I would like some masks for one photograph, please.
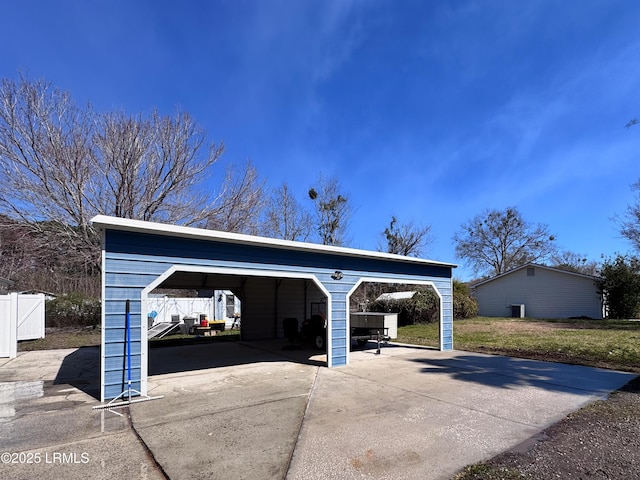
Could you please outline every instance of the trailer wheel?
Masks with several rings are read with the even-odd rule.
[[[368,340],[366,339],[356,339],[357,343],[360,347],[364,347],[368,342]]]
[[[317,348],[321,350],[325,348],[325,340],[323,335],[316,335],[315,340],[315,345]]]

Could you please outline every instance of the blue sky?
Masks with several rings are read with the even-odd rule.
[[[4,1],[0,5],[0,77],[16,78],[21,71],[31,79],[44,78],[100,110],[173,113],[177,106],[191,113],[212,140],[224,140],[227,149],[216,175],[222,177],[225,164],[252,161],[271,187],[287,182],[302,201],[320,173],[336,176],[355,207],[350,232],[353,248],[375,249],[391,215],[431,225],[435,239],[424,257],[458,263],[451,238],[464,222],[486,209],[516,206],[529,222],[547,224],[562,248],[586,255],[591,260],[629,250],[610,218],[635,200],[630,185],[640,177],[640,127],[623,128],[630,119],[640,117],[640,2],[633,0],[528,1],[256,0],[171,2],[167,1]],[[472,273],[462,266],[455,272],[459,278],[470,279]]]

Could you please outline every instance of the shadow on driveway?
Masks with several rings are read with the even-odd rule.
[[[303,347],[292,350],[283,349],[287,344],[284,339],[260,342],[242,342],[238,341],[198,343],[174,346],[158,346],[148,349],[148,375],[158,375],[250,364],[258,362],[277,362],[285,359],[300,363],[317,366],[326,366],[326,360],[317,358],[318,351]],[[54,385],[68,384],[99,400],[101,376],[100,367],[100,347],[81,347],[64,357],[53,381]],[[122,391],[126,390],[126,376],[123,371]]]
[[[100,347],[93,347],[81,347],[71,353],[64,358],[53,382],[54,385],[68,384],[99,400],[100,398]]]
[[[467,354],[461,352],[453,357],[441,359],[427,358],[418,358],[412,360],[423,365],[422,373],[445,374],[456,380],[506,389],[512,389],[524,386],[532,386],[558,392],[567,392],[582,390],[599,394],[609,393],[635,378],[633,374],[576,365],[564,364],[509,357],[480,354]]]
[[[149,349],[149,368],[148,372],[150,376],[240,365],[245,365],[260,362],[279,362],[285,359],[300,363],[317,366],[325,366],[326,362],[315,359],[313,350],[302,348],[298,350],[288,350],[281,348],[286,345],[286,341],[280,340],[267,341],[245,342],[244,341],[202,344]]]
[[[533,386],[556,392],[572,392],[582,390],[598,394],[604,394],[621,387],[637,375],[582,366],[465,352],[457,352],[445,358],[434,358],[431,354],[410,359],[423,367],[420,372],[445,375],[456,380],[504,389],[513,389],[525,386]],[[281,339],[261,342],[228,342],[153,348],[149,348],[149,376],[265,362],[277,362],[286,359],[299,363],[324,367],[326,356],[319,355],[317,350],[306,348],[291,350],[283,349],[287,342]],[[99,400],[100,395],[100,347],[81,347],[64,358],[53,382],[54,385],[68,384]],[[404,346],[383,346],[383,354],[392,356],[405,354]],[[375,347],[353,352],[353,359],[375,353]],[[425,352],[429,349],[435,353],[436,349],[424,348]]]

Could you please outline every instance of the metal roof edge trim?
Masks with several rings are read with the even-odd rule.
[[[102,229],[108,229],[129,231],[141,233],[154,233],[184,238],[216,240],[231,243],[272,247],[284,249],[368,258],[372,258],[402,262],[456,268],[455,264],[420,258],[352,248],[332,246],[249,235],[168,224],[129,219],[104,215],[97,215],[91,219],[92,224]]]

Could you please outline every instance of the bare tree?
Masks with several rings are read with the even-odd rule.
[[[85,239],[90,236],[88,220],[93,213],[85,194],[93,177],[97,172],[89,161],[94,127],[91,109],[82,110],[76,107],[67,93],[51,88],[49,84],[42,81],[30,83],[23,79],[18,83],[3,79],[0,94],[0,210],[10,216],[19,216],[34,225],[46,219],[77,226]]]
[[[56,237],[63,234],[64,229],[56,222],[43,222],[36,228],[25,222],[0,215],[0,275],[14,281],[14,288],[21,290],[37,289],[49,292],[60,293],[75,291],[92,296],[100,296],[100,272],[91,254],[79,250],[87,247],[80,237],[58,241]],[[99,246],[95,245],[94,250],[99,250]]]
[[[628,240],[636,251],[640,252],[640,194],[638,194],[635,203],[627,206],[627,210],[623,219],[616,215],[613,219],[618,224],[621,235]],[[632,185],[632,189],[640,192],[640,180]]]
[[[214,204],[198,185],[207,180],[209,169],[221,156],[224,148],[223,144],[211,144],[205,153],[205,134],[187,113],[179,112],[173,117],[162,117],[155,111],[148,119],[116,113],[105,114],[99,117],[92,160],[96,168],[105,175],[93,177],[92,189],[87,193],[94,210],[119,217],[191,225],[203,221]]]
[[[618,224],[619,228],[620,234],[629,241],[634,249],[638,252],[640,252],[640,180],[639,180],[631,186],[632,190],[639,192],[633,205],[628,205],[624,218],[616,215],[611,219]],[[629,129],[638,125],[640,121],[636,118],[629,120],[625,127]]]
[[[430,234],[431,230],[431,226],[425,226],[419,225],[412,221],[403,224],[399,224],[396,216],[392,216],[389,226],[386,227],[382,235],[386,244],[385,250],[389,253],[416,257],[420,256],[423,251],[433,240]]]
[[[547,225],[541,224],[532,224],[524,220],[518,210],[514,207],[509,207],[503,211],[495,210],[486,210],[461,226],[461,230],[455,234],[453,239],[456,244],[456,253],[458,257],[465,260],[473,269],[475,273],[497,275],[530,262],[543,261],[555,252],[554,236],[549,234]]]
[[[147,117],[116,113],[98,114],[88,105],[82,108],[73,102],[69,94],[42,80],[30,82],[21,76],[18,81],[3,79],[0,88],[0,213],[31,229],[33,240],[65,252],[60,255],[50,249],[42,260],[61,258],[72,274],[79,271],[94,272],[99,265],[99,238],[89,222],[95,214],[104,214],[135,219],[201,226],[210,220],[213,214],[225,219],[224,228],[239,231],[241,219],[254,218],[242,228],[257,230],[255,218],[240,213],[257,211],[259,192],[255,171],[249,168],[238,181],[229,169],[219,198],[210,194],[205,185],[209,173],[222,154],[223,144],[208,143],[204,132],[187,113],[178,111],[174,116],[162,116],[155,112]],[[51,264],[50,268],[62,273],[65,267]]]
[[[18,83],[4,79],[0,93],[0,165],[2,176],[0,207],[3,211],[17,215],[29,221],[50,220],[87,229],[91,217],[100,213],[130,218],[192,224],[206,217],[208,203],[194,193],[194,186],[203,180],[203,176],[222,154],[223,144],[205,146],[205,135],[188,114],[179,112],[173,117],[161,117],[156,111],[147,119],[116,114],[97,115],[91,108],[81,109],[75,105],[68,94],[53,87],[45,81],[29,82],[22,77]]]
[[[599,265],[597,262],[588,260],[585,255],[584,255],[569,251],[565,251],[556,253],[551,256],[551,265],[556,268],[576,273],[594,276],[598,275]]]
[[[33,248],[33,244],[29,228],[4,215],[0,215],[0,276],[9,279],[14,280],[26,270],[30,267]]]
[[[340,187],[338,181],[335,177],[327,178],[320,175],[317,188],[313,187],[308,190],[309,198],[314,201],[318,233],[321,244],[343,246],[348,242],[346,237],[349,221],[352,213],[351,206],[347,197],[340,193]]]
[[[238,176],[235,166],[231,165],[227,170],[222,188],[213,206],[209,208],[206,225],[207,228],[231,232],[257,235],[260,230],[260,222],[261,214],[265,204],[264,193],[264,181],[260,179],[257,171],[251,163],[247,162],[244,171]]]
[[[282,183],[281,186],[273,190],[268,204],[265,210],[265,215],[263,229],[264,234],[270,237],[296,241],[307,241],[312,234],[313,226],[313,220],[311,214],[295,199],[286,183]]]

